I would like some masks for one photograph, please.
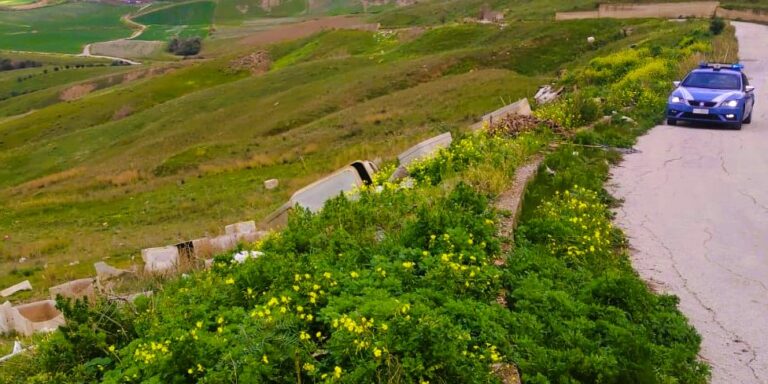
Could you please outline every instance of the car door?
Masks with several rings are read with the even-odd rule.
[[[746,93],[746,87],[750,84],[746,75],[742,73],[742,84],[743,90],[746,94],[745,109],[745,117],[750,115],[752,112],[755,100],[755,96],[753,92]]]

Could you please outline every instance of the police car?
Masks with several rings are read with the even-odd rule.
[[[676,125],[678,121],[686,121],[698,123],[712,123],[726,125],[736,129],[741,129],[742,125],[751,123],[752,112],[755,101],[754,87],[750,86],[741,64],[728,64],[702,63],[698,68],[692,71],[681,81],[674,82],[676,88],[671,94],[668,101],[666,115],[668,125]]]

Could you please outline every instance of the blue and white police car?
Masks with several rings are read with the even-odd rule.
[[[668,101],[666,115],[668,125],[675,125],[679,121],[686,121],[698,123],[712,123],[724,125],[741,130],[742,124],[750,124],[755,100],[754,86],[750,86],[741,64],[725,64],[703,63],[698,68],[692,71],[681,81],[674,82],[676,88],[671,94]]]

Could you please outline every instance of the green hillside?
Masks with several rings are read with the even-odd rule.
[[[563,23],[524,23],[502,30],[492,26],[446,26],[415,37],[345,31],[327,32],[303,41],[276,46],[271,50],[276,69],[257,77],[228,69],[231,57],[190,64],[161,76],[113,86],[70,102],[48,105],[22,117],[0,122],[0,190],[2,209],[0,232],[12,234],[10,240],[2,243],[2,286],[27,274],[39,288],[90,273],[90,263],[108,257],[116,263],[127,263],[142,248],[166,244],[217,232],[225,224],[246,219],[260,219],[285,201],[292,191],[355,159],[393,155],[423,137],[450,130],[459,131],[480,116],[507,101],[531,95],[563,65],[572,65],[572,57],[587,57],[599,53],[587,45],[585,37],[595,35],[609,50],[625,22],[607,20]],[[35,93],[0,102],[0,111],[27,113]],[[282,187],[273,191],[263,191],[262,180],[279,177]],[[660,22],[648,22],[636,26],[643,34],[657,28]],[[44,263],[58,272],[54,275],[39,269]],[[24,266],[14,262],[20,257],[30,258]],[[74,260],[81,260],[80,265],[67,266]]]

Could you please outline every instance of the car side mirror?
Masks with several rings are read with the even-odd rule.
[[[753,86],[746,86],[745,89],[746,92],[749,93],[753,92],[755,89],[755,87]]]
[[[681,83],[680,81],[673,81],[673,83],[675,87],[679,87]]]

